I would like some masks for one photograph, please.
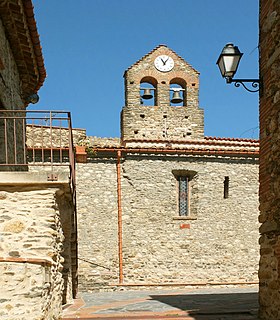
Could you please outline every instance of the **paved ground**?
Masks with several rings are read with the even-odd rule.
[[[168,320],[182,319],[189,320],[234,320],[254,320],[258,319],[257,315],[258,303],[258,286],[253,287],[216,288],[164,290],[144,291],[122,291],[114,292],[84,293],[77,299],[73,305],[65,309],[63,320],[78,319],[121,320],[129,319],[140,320],[147,320],[151,319]]]

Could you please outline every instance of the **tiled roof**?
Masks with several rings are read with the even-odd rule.
[[[226,138],[208,137],[204,137],[204,139],[196,140],[145,140],[143,139],[139,140],[135,139],[125,140],[123,142],[124,144],[131,143],[140,143],[144,144],[147,143],[151,144],[151,143],[156,145],[159,144],[166,144],[171,145],[169,144],[184,145],[190,145],[194,144],[201,145],[218,145],[233,146],[235,145],[247,147],[245,146],[259,146],[259,140],[250,139],[232,138]]]
[[[37,92],[42,85],[46,77],[46,72],[38,33],[31,0],[9,0],[9,1],[0,1],[0,17],[5,29],[7,37],[17,65],[21,80],[23,98]]]
[[[153,151],[157,153],[162,152],[179,153],[198,154],[202,154],[239,155],[249,155],[257,157],[259,153],[259,141],[252,139],[219,138],[213,137],[206,137],[205,139],[180,141],[174,140],[135,140],[123,141],[119,144],[116,144],[117,140],[104,138],[96,138],[91,140],[91,147],[96,150],[105,151],[122,150],[126,152],[136,152],[140,150],[143,152],[151,152]]]

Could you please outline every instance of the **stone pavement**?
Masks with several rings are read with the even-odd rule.
[[[250,287],[214,288],[213,287],[196,289],[190,288],[167,290],[167,289],[148,291],[118,291],[110,292],[82,293],[75,303],[64,310],[63,320],[78,319],[120,320],[125,319],[143,320],[156,319],[163,320],[167,319],[204,320],[254,320],[258,319],[257,315],[258,309],[258,286],[252,286]]]

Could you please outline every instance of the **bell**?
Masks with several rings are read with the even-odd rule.
[[[173,94],[173,96],[171,100],[171,103],[178,104],[176,103],[181,103],[183,100],[181,96],[180,97],[180,92],[178,91],[174,91]]]
[[[153,95],[151,93],[151,89],[144,89],[144,94],[143,92],[142,98],[147,100],[153,98]]]

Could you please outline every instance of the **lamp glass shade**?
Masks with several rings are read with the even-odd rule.
[[[220,70],[222,76],[226,78],[232,78],[236,72],[241,58],[243,54],[239,50],[237,46],[233,46],[233,44],[228,44],[223,48],[222,52],[219,57],[217,63]]]

